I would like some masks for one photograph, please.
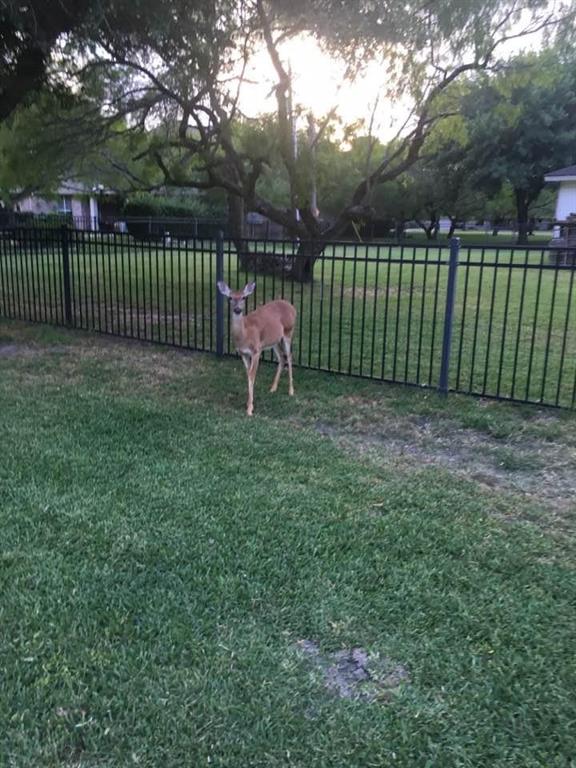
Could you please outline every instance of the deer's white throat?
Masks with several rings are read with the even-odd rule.
[[[238,314],[232,313],[232,334],[237,346],[241,339],[244,335],[244,314]]]

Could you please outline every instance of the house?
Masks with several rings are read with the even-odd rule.
[[[61,183],[53,195],[38,195],[33,193],[19,201],[16,206],[17,213],[37,215],[61,215],[71,218],[77,228],[95,230],[99,229],[103,220],[117,216],[116,198],[114,194],[100,185],[91,187],[80,182],[69,180]]]
[[[553,250],[550,255],[550,262],[561,265],[574,265],[576,261],[576,164],[550,172],[545,177],[545,182],[560,183],[556,205],[554,235],[550,245]]]
[[[571,215],[576,214],[576,165],[572,165],[567,167],[552,171],[545,175],[545,182],[559,183],[559,190],[556,204],[555,219],[560,222],[566,221]]]

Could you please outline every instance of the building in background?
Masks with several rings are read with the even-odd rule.
[[[19,200],[15,207],[16,213],[36,215],[56,215],[71,219],[76,227],[96,231],[100,229],[103,223],[117,217],[119,213],[119,205],[117,197],[112,191],[106,189],[101,185],[89,186],[81,182],[70,180],[61,183],[53,195],[32,194]]]
[[[552,171],[545,176],[545,182],[559,183],[558,194],[556,204],[555,217],[558,222],[566,221],[572,215],[576,215],[576,165],[572,165],[567,167]]]

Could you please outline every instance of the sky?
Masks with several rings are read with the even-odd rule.
[[[282,47],[283,63],[291,67],[293,76],[294,101],[318,117],[322,117],[338,105],[338,114],[346,125],[362,118],[369,124],[376,98],[384,85],[383,66],[376,61],[367,65],[365,72],[352,84],[344,79],[345,65],[323,53],[313,39],[302,37],[288,42]],[[272,89],[272,80],[268,79],[271,69],[266,51],[254,57],[247,76],[251,83],[245,87],[242,105],[244,112],[250,116],[275,109],[276,103]],[[393,111],[392,104],[380,99],[378,113],[373,132],[383,138],[391,138],[396,132],[396,125],[405,120],[408,109],[407,103],[400,112],[397,105]]]
[[[319,118],[338,105],[338,114],[346,125],[362,119],[369,125],[374,108],[375,102],[385,85],[382,62],[373,61],[368,64],[360,77],[353,84],[344,79],[345,65],[323,53],[312,38],[302,36],[287,42],[282,46],[281,53],[284,65],[290,65],[293,75],[294,101]],[[244,88],[241,106],[246,115],[254,117],[261,113],[274,111],[276,107],[275,97],[271,91],[273,82],[270,78],[272,70],[266,51],[262,51],[253,57],[247,76],[250,82]],[[380,95],[372,133],[384,141],[392,139],[404,123],[410,111],[410,102],[408,98],[393,103]],[[527,49],[536,50],[542,46],[542,34],[537,34],[505,44],[498,52],[506,57]],[[304,128],[306,120],[302,119],[300,127]]]

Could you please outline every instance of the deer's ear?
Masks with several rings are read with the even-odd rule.
[[[229,287],[226,283],[222,281],[218,281],[217,284],[218,289],[222,295],[223,295],[229,298],[231,292]]]
[[[243,297],[245,298],[250,295],[254,292],[256,285],[255,281],[247,284],[244,288],[242,292]]]

